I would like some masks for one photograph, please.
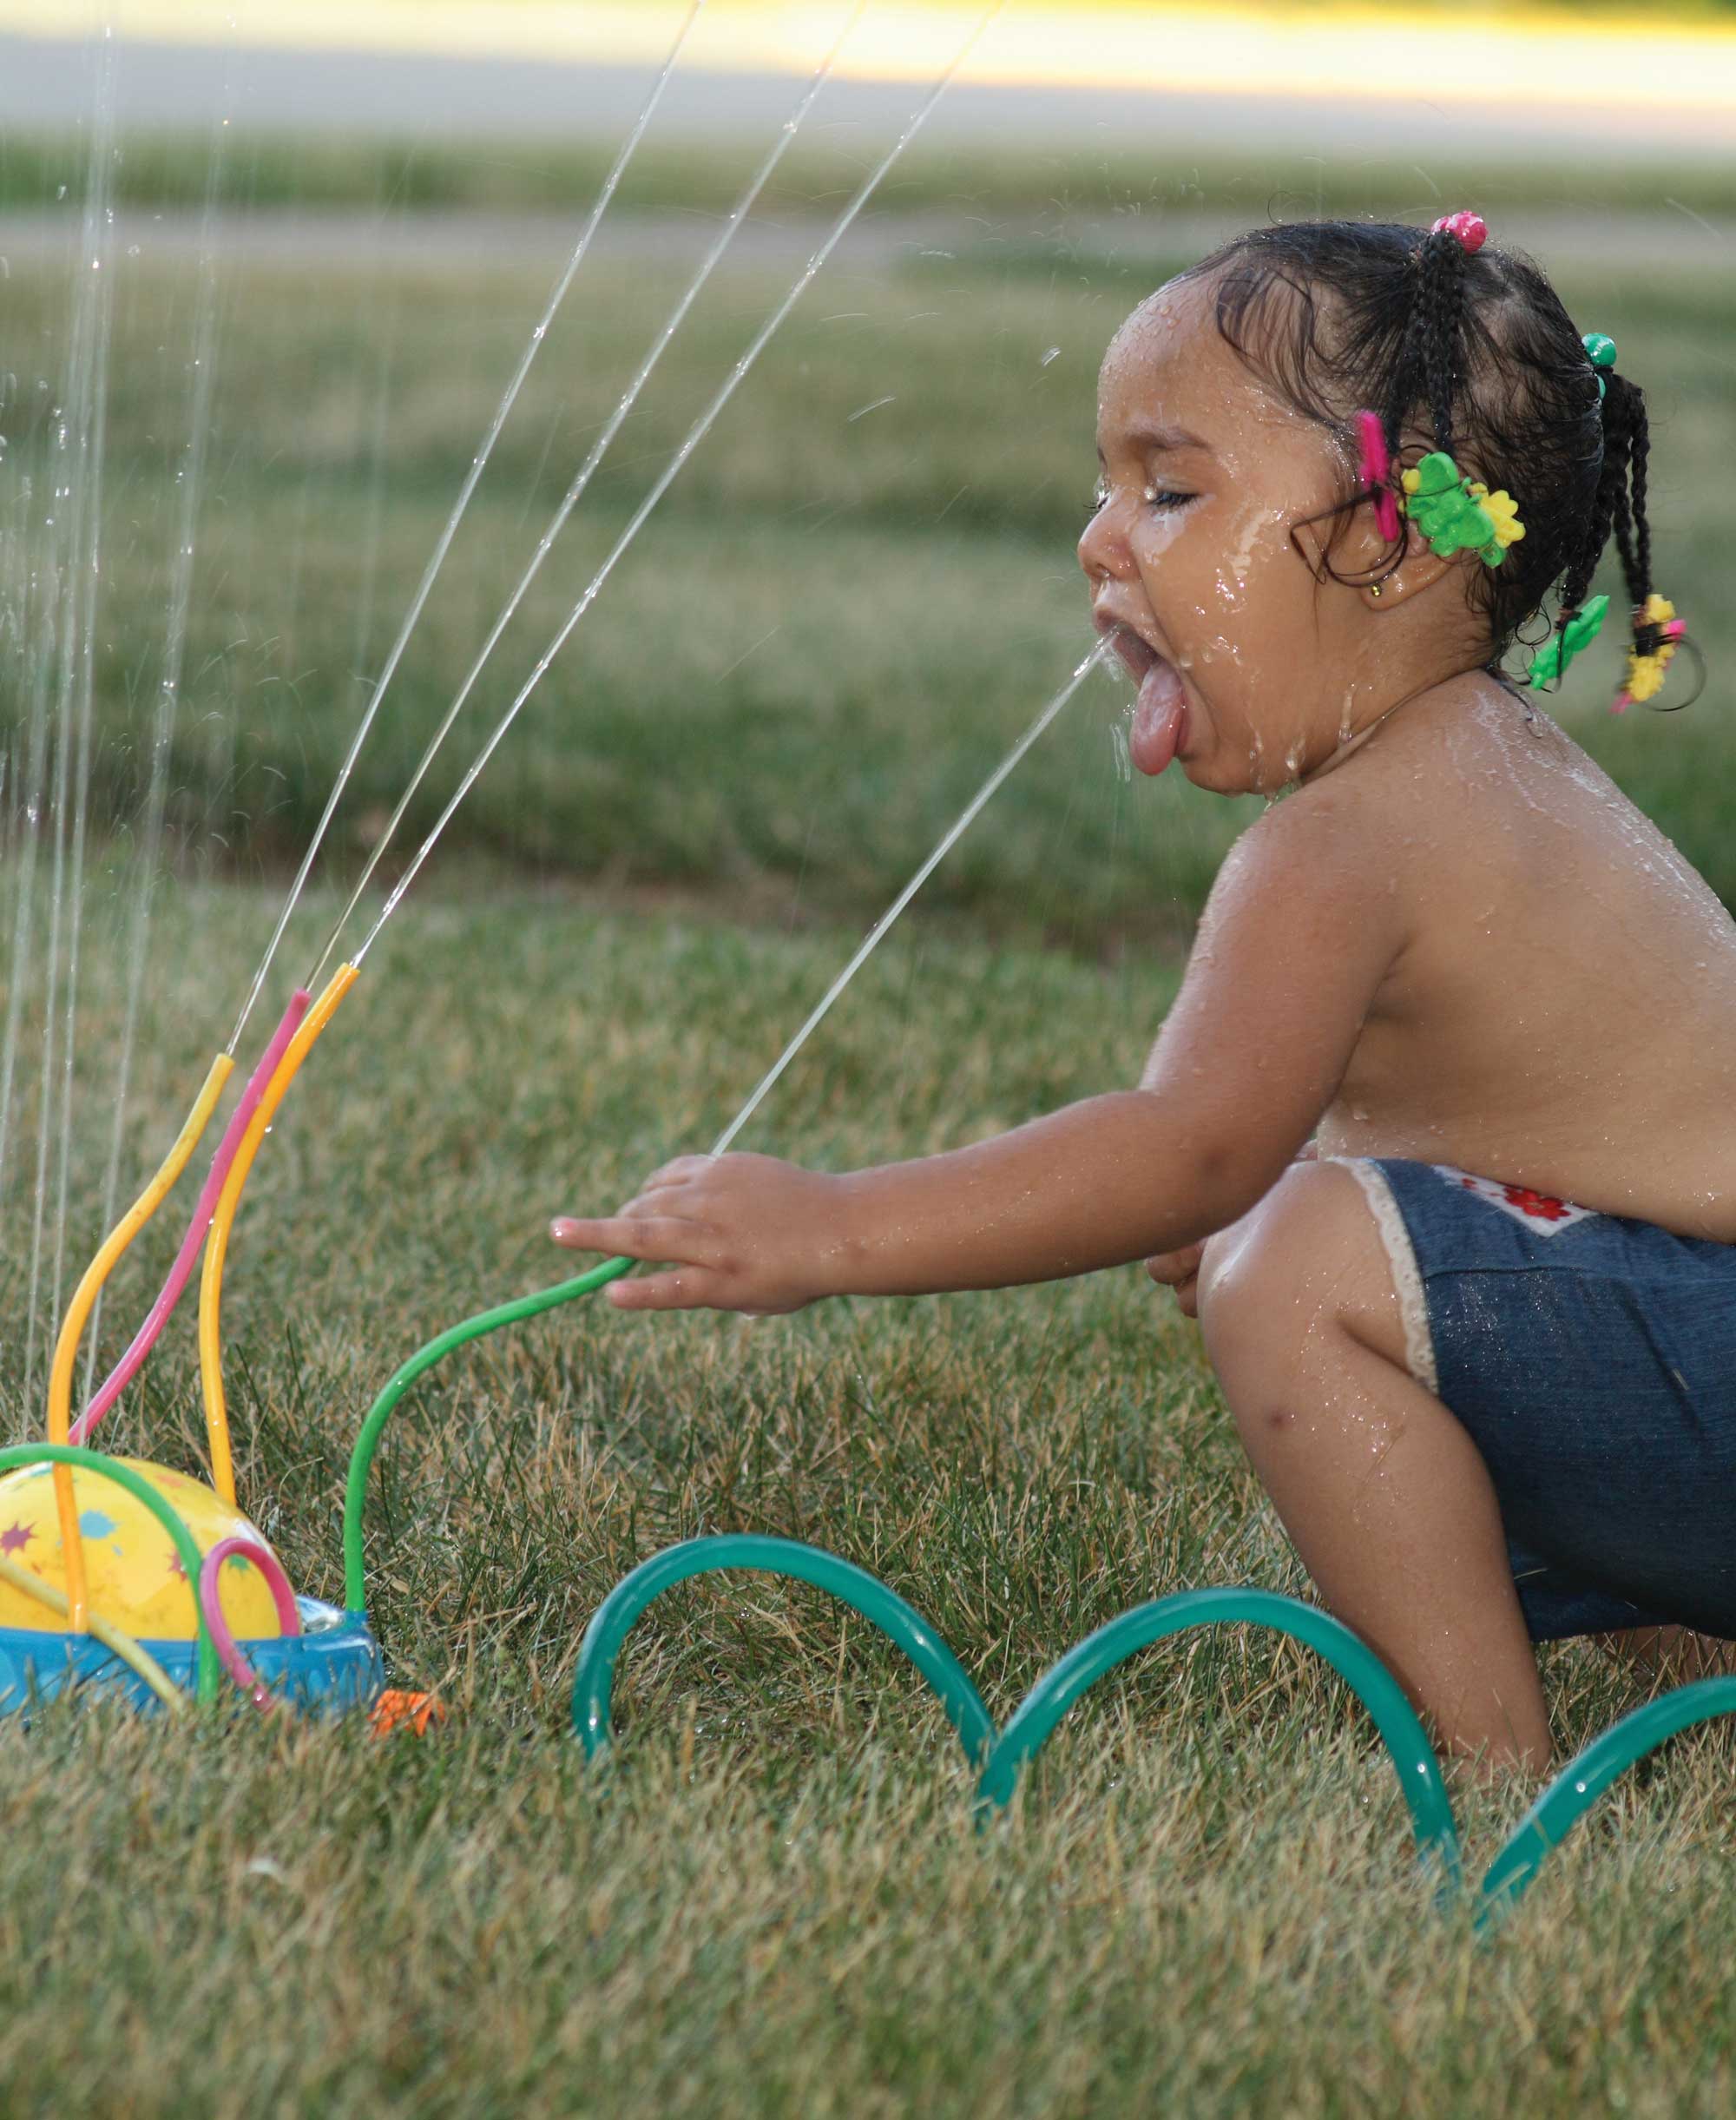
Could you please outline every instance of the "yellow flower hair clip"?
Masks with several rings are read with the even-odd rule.
[[[1482,482],[1473,482],[1468,488],[1470,497],[1479,501],[1493,522],[1496,539],[1503,550],[1525,537],[1524,526],[1516,515],[1516,503],[1504,489],[1490,493]]]

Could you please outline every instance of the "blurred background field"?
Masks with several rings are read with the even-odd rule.
[[[813,288],[542,685],[450,830],[425,888],[438,893],[464,853],[613,889],[697,891],[758,918],[872,917],[1089,642],[1075,543],[1094,477],[1095,369],[1125,310],[1191,257],[1151,206],[1069,233],[1064,217],[888,217]],[[456,215],[410,239],[385,211],[327,240],[338,260],[258,262],[238,232],[225,255],[194,604],[169,779],[171,846],[181,866],[279,875],[305,846],[391,640],[562,253],[543,221],[500,238],[537,260],[504,263]],[[1736,893],[1736,846],[1726,827],[1729,623],[1720,575],[1733,523],[1726,486],[1693,468],[1724,460],[1736,438],[1727,280],[1654,262],[1631,238],[1619,257],[1555,267],[1571,313],[1614,336],[1653,405],[1654,571],[1706,648],[1708,690],[1681,720],[1606,714],[1621,668],[1616,629],[1577,664],[1554,710],[1730,898]],[[352,781],[326,866],[342,876],[371,845],[582,456],[683,284],[700,231],[681,215],[616,223],[540,355]],[[1251,813],[1170,780],[1130,791],[1117,773],[1118,692],[1104,680],[930,885],[920,910],[1091,951],[1186,934],[1224,848]],[[124,830],[141,808],[182,468],[195,271],[185,255],[148,263],[155,222],[139,208],[139,256],[121,255],[109,366],[94,824]],[[801,260],[809,227],[791,207],[718,274],[548,560],[398,837],[406,856],[614,540],[644,487]],[[64,272],[20,247],[6,286],[8,365],[42,370],[66,326]],[[57,399],[20,381],[10,412],[13,596],[30,560],[22,475],[46,471]],[[1417,177],[1340,178],[1339,208],[1415,218],[1432,203]],[[20,668],[10,695],[15,786],[30,674]]]
[[[822,1307],[796,1320],[556,1316],[456,1359],[405,1404],[370,1509],[372,1595],[398,1682],[442,1690],[455,1722],[442,1737],[375,1748],[357,1731],[202,1725],[192,1738],[97,1716],[43,1716],[0,1741],[0,2104],[183,2112],[1715,2112],[1731,2083],[1729,1741],[1706,1733],[1663,1756],[1581,1834],[1494,1948],[1434,1924],[1366,1724],[1319,1668],[1260,1640],[1220,1637],[1151,1658],[1066,1732],[1009,1831],[976,1841],[948,1739],[906,1676],[819,1597],[684,1591],[635,1633],[621,1677],[624,1741],[608,1781],[582,1774],[564,1722],[582,1624],[635,1560],[719,1529],[806,1537],[876,1569],[936,1621],[1003,1716],[1040,1669],[1088,1628],[1147,1597],[1204,1583],[1306,1583],[1248,1470],[1197,1338],[1135,1271],[999,1296]],[[1736,905],[1725,554],[1736,530],[1736,160],[1716,129],[1728,9],[1377,11],[1447,41],[1409,95],[1244,98],[1117,76],[1118,13],[1146,33],[1161,10],[1051,10],[1059,86],[1001,76],[985,56],[780,334],[535,695],[369,964],[261,1154],[227,1280],[230,1389],[243,1493],[300,1587],[336,1596],[337,1502],[347,1450],[375,1391],[424,1338],[483,1305],[551,1280],[550,1213],[608,1208],[657,1161],[704,1146],[875,918],[1090,644],[1074,553],[1092,482],[1095,372],[1128,307],[1245,224],[1318,213],[1430,219],[1474,203],[1551,272],[1581,329],[1609,332],[1653,408],[1654,574],[1687,616],[1709,669],[1680,716],[1612,716],[1617,628],[1576,663],[1551,710]],[[0,7],[0,1414],[8,1438],[37,1432],[54,1322],[117,1201],[153,1166],[226,1033],[491,410],[680,10],[354,5]],[[1092,679],[937,873],[743,1144],[831,1168],[923,1153],[993,1131],[1136,1075],[1221,854],[1255,807],[1135,779],[1123,749],[1128,689]],[[553,507],[799,88],[832,18],[779,13],[783,69],[702,72],[654,132],[542,348],[363,754],[265,1004],[307,973],[358,870]],[[821,105],[554,549],[370,893],[371,905],[556,628],[671,449],[916,97],[866,65]],[[116,26],[100,488],[65,441],[103,23]],[[160,695],[195,407],[204,398],[190,594],[153,912],[137,947]],[[104,1439],[203,1465],[196,1363],[184,1320]],[[1605,53],[1608,102],[1515,75],[1462,94],[1456,69],[1491,23]],[[1563,1754],[1643,1695],[1646,1681],[1562,1644],[1544,1657]],[[116,1353],[178,1233],[154,1228],[125,1265],[99,1333]],[[94,498],[94,609],[67,630],[77,506]],[[1530,1792],[1461,1794],[1473,1859]],[[1659,39],[1701,37],[1663,102],[1636,85]],[[593,62],[536,51],[536,21],[608,29]],[[775,11],[713,0],[713,32],[760,35]],[[193,368],[201,285],[213,301],[212,360]]]

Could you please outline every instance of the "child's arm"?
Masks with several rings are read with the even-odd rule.
[[[1137,1090],[1094,1096],[983,1143],[927,1158],[827,1177],[764,1156],[687,1157],[667,1166],[615,1218],[556,1221],[552,1232],[562,1244],[657,1261],[677,1270],[612,1285],[611,1300],[624,1308],[794,1309],[820,1295],[912,1294],[988,1287],[1068,1276],[1182,1248],[1233,1223],[1267,1191],[1305,1142],[1340,1083],[1373,997],[1406,939],[1407,912],[1394,883],[1397,850],[1358,790],[1305,791],[1268,812],[1235,845],[1216,879],[1183,982]]]

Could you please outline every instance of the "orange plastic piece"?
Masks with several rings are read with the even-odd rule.
[[[436,1694],[389,1689],[379,1695],[368,1715],[375,1737],[384,1738],[404,1728],[418,1737],[426,1735],[431,1723],[446,1722],[449,1712]]]

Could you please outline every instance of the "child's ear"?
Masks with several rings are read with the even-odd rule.
[[[1479,566],[1483,563],[1474,553],[1463,549],[1443,558],[1438,556],[1409,518],[1400,519],[1405,541],[1404,556],[1392,570],[1378,578],[1379,596],[1372,596],[1372,583],[1358,591],[1368,608],[1378,612],[1388,610],[1433,585],[1444,576],[1467,563]]]
[[[1318,583],[1329,586],[1333,573],[1354,584],[1364,575],[1371,575],[1390,557],[1391,543],[1380,535],[1371,506],[1364,505],[1335,517],[1297,523],[1292,534]],[[1401,518],[1401,526],[1409,532],[1412,527]]]

